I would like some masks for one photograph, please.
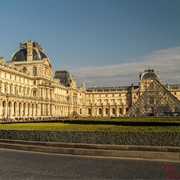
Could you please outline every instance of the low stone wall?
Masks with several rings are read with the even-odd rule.
[[[81,132],[71,131],[30,131],[8,130],[0,130],[0,138],[3,139],[22,140],[31,141],[52,142],[78,143],[100,144],[126,145],[135,145],[156,146],[171,146],[180,147],[180,133],[176,132],[171,133],[163,132],[109,132],[85,132],[79,131]]]

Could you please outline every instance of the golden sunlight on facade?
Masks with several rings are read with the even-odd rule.
[[[139,77],[139,85],[135,86],[99,87],[86,88],[83,82],[81,87],[77,87],[76,82],[76,78],[73,76],[71,77],[69,72],[65,70],[61,71],[56,71],[54,78],[52,75],[52,66],[50,61],[43,48],[36,42],[29,40],[25,44],[20,43],[20,48],[15,52],[13,54],[10,60],[5,65],[5,60],[2,56],[0,59],[0,115],[2,119],[11,120],[20,120],[39,119],[61,117],[118,117],[126,115],[129,116],[147,115],[151,114],[156,115],[166,115],[170,113],[180,112],[180,86],[176,84],[172,85],[167,84],[163,86],[160,77],[159,72],[154,72],[154,70],[145,70]],[[150,93],[153,89],[154,94]],[[145,102],[149,99],[149,103]],[[158,82],[153,84],[154,81]],[[160,103],[163,99],[164,101]]]

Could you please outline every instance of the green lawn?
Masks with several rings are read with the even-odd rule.
[[[120,121],[139,122],[180,122],[180,117],[122,117],[112,118],[109,117],[105,118],[77,118],[73,120],[85,120],[89,121],[90,120],[99,121],[103,120],[104,121],[115,121],[122,122]]]
[[[30,123],[20,123],[4,124],[0,124],[0,130],[33,130],[52,131],[97,131],[116,132],[180,132],[180,126],[176,125],[177,126],[136,126],[116,125],[112,125],[86,124],[71,124],[59,122],[54,122],[44,123],[40,122],[32,123],[34,122]],[[158,121],[163,122],[171,121],[176,122],[180,120],[179,118],[172,118],[174,119],[169,119],[162,120],[164,119],[158,119]],[[149,122],[147,121],[153,120],[154,122],[154,119],[138,119],[140,122],[140,120],[144,122],[145,121]],[[95,120],[91,118],[90,120]],[[132,119],[128,119],[131,121],[132,121]],[[122,120],[121,118],[120,122]]]

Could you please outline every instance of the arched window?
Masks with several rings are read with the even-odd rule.
[[[2,116],[6,115],[5,114],[6,108],[6,103],[7,102],[3,101],[2,106],[3,107],[2,112]]]
[[[28,107],[27,111],[28,109],[27,114],[29,117],[30,113],[30,104],[28,102]]]
[[[34,114],[34,104],[32,104],[32,117]]]
[[[33,90],[33,96],[36,97],[37,93],[36,95],[36,90]]]
[[[38,105],[36,103],[36,114],[35,115],[39,114],[38,113]],[[52,106],[52,105],[51,104],[51,106]],[[52,114],[51,113],[51,115],[52,115]]]
[[[24,102],[23,107],[23,116],[25,116],[26,104]]]
[[[37,69],[34,65],[33,70],[33,76],[36,76],[37,74]]]
[[[14,102],[14,115],[16,115],[17,111],[16,112],[17,108],[17,104],[18,103]]]
[[[21,115],[21,103],[19,103],[19,115]]]

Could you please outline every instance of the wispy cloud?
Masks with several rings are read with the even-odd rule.
[[[125,85],[138,84],[139,78],[139,72],[143,72],[146,69],[150,69],[159,70],[160,72],[160,76],[163,82],[163,84],[168,83],[180,83],[180,47],[173,47],[175,48],[166,49],[153,52],[149,55],[137,58],[136,58],[131,62],[120,64],[104,66],[90,66],[78,68],[68,68],[72,75],[73,73],[77,79],[77,82],[79,86],[82,82],[86,82],[86,87],[90,87],[95,85],[98,86],[118,86]]]

